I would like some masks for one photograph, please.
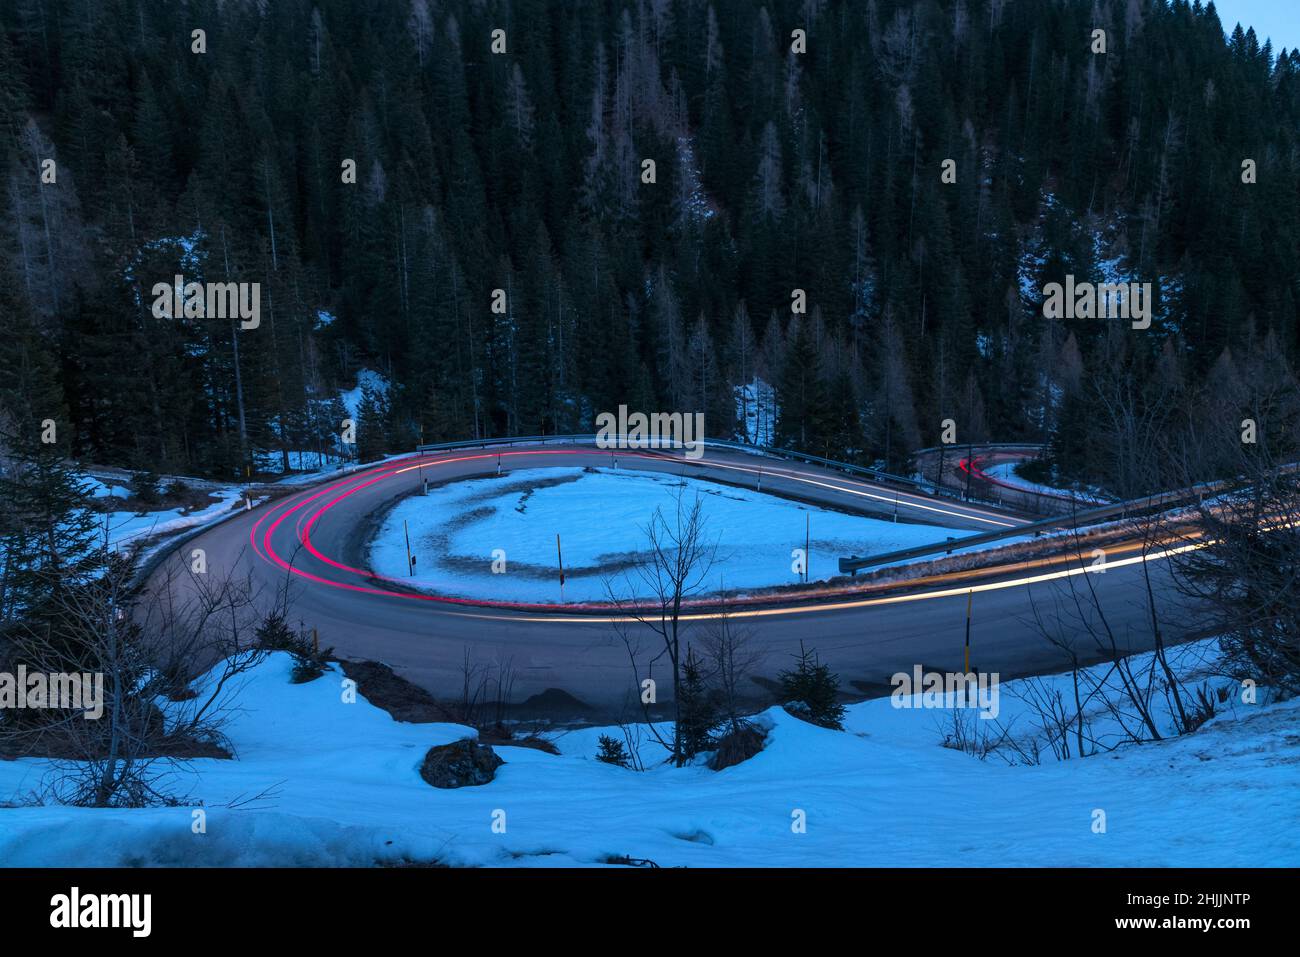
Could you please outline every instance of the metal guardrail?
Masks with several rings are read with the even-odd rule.
[[[940,554],[951,554],[959,549],[1086,524],[1186,503],[1229,487],[1228,482],[1211,482],[1152,496],[1077,510],[1007,529],[950,539],[945,541],[866,557],[853,556],[838,559],[840,573],[856,574],[859,569]],[[868,468],[795,451],[714,439],[703,439],[704,444],[783,460],[796,461],[869,478],[883,485],[899,485],[931,495],[961,501],[1000,505],[1004,503],[967,496],[955,490]],[[596,441],[596,434],[517,437],[473,440],[417,446],[417,453],[462,449],[533,444],[577,444]],[[682,448],[681,443],[637,439],[646,442],[647,447]],[[1030,448],[1029,443],[1002,443],[1002,448]],[[994,448],[989,443],[980,448]]]
[[[1101,520],[1160,509],[1201,500],[1205,494],[1218,492],[1231,486],[1229,482],[1212,482],[1142,498],[1086,509],[1001,531],[977,534],[943,542],[866,557],[855,556],[838,559],[840,573],[856,574],[859,569],[939,554],[949,555],[959,549],[1031,534],[1035,536],[1043,532],[1093,523]]]
[[[1042,449],[1046,448],[1045,444],[1028,442],[1020,443],[980,443],[956,443],[942,446],[930,447],[916,450],[913,455],[918,456],[931,453],[948,452],[959,452],[965,449],[991,450]]]
[[[832,470],[864,477],[883,485],[901,486],[932,496],[1005,508],[1002,502],[967,495],[954,489],[949,489],[928,481],[919,481],[868,467],[856,465],[796,451],[718,439],[705,438],[700,440],[704,445],[784,460],[816,465]],[[443,443],[417,445],[416,453],[447,451],[465,448],[511,447],[516,445],[596,443],[598,434],[558,435],[490,438]],[[681,441],[667,441],[638,437],[631,440],[645,445],[632,447],[679,449],[683,447]]]

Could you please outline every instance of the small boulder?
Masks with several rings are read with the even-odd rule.
[[[445,789],[484,785],[494,779],[496,768],[505,763],[489,746],[480,744],[472,739],[464,739],[450,744],[432,747],[427,753],[420,768],[421,777],[433,787]]]

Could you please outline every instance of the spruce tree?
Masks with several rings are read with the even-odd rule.
[[[721,720],[711,690],[708,686],[702,670],[702,664],[689,647],[682,668],[682,676],[679,688],[679,706],[678,735],[683,756],[688,759],[712,748],[713,735]]]
[[[799,713],[805,714],[810,721],[821,726],[835,730],[841,730],[845,709],[838,701],[839,685],[838,675],[831,672],[829,666],[820,662],[814,649],[805,649],[801,640],[795,668],[781,671],[777,676],[780,683],[782,701],[788,705],[801,705]]]

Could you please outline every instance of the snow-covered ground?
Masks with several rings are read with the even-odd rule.
[[[82,480],[90,495],[95,499],[108,498],[128,499],[132,493],[128,487],[116,483],[108,484],[92,476],[83,476]]]
[[[661,473],[621,469],[556,468],[513,471],[499,477],[456,482],[404,500],[387,515],[370,547],[370,569],[444,595],[486,597],[503,601],[560,601],[556,536],[560,535],[566,581],[564,601],[598,601],[608,598],[607,579],[621,598],[647,591],[631,565],[647,558],[646,528],[658,507],[673,528],[678,494],[687,510],[698,493],[704,506],[706,541],[717,545],[716,561],[704,585],[704,591],[735,591],[799,582],[791,550],[804,549],[806,527],[811,534],[810,581],[822,580],[838,575],[838,558],[848,554],[873,554],[969,535],[968,531],[867,518],[822,509],[754,491]],[[407,577],[406,528],[416,560],[416,576]],[[504,553],[504,571],[493,572],[497,549]]]
[[[742,431],[736,435],[736,440],[758,446],[769,447],[773,445],[776,421],[779,409],[774,388],[756,376],[750,383],[734,388],[737,420],[742,424]]]
[[[188,508],[174,508],[143,510],[138,502],[131,502],[132,488],[116,480],[122,476],[114,471],[93,475],[79,472],[78,481],[89,496],[99,501],[103,510],[96,517],[101,536],[106,531],[110,548],[121,549],[135,547],[155,538],[172,536],[215,521],[230,512],[244,496],[243,486],[231,483],[215,483],[205,480],[170,477],[160,479],[160,485],[164,488],[176,481],[207,492],[208,503]],[[154,549],[166,543],[154,543]]]
[[[331,474],[355,463],[354,459],[341,456],[334,450],[317,451],[313,450],[290,450],[288,454],[290,472],[281,480],[291,482],[312,481],[323,475]],[[281,452],[277,450],[257,452],[255,458],[257,468],[260,473],[278,474],[282,471],[283,459]]]
[[[388,380],[379,372],[367,369],[361,369],[357,374],[357,385],[353,388],[339,393],[342,401],[350,416],[354,420],[359,419],[359,410],[363,395],[363,391],[368,387],[378,396],[384,396],[388,395],[389,385]]]
[[[1085,492],[1059,488],[1035,483],[1024,478],[1015,471],[1019,462],[1006,462],[986,467],[981,466],[980,470],[985,475],[1003,484],[1027,491],[1058,498],[1073,498],[1080,502],[1100,505],[1110,503],[1108,499]]]
[[[0,863],[9,866],[214,865],[347,865],[434,860],[457,865],[518,866],[597,865],[616,855],[650,859],[663,866],[1300,866],[1300,820],[1294,799],[1300,782],[1300,701],[1254,706],[1230,698],[1220,715],[1190,736],[1062,762],[1017,767],[940,746],[947,710],[895,709],[887,697],[849,706],[845,732],[821,730],[772,707],[757,719],[770,730],[764,751],[751,760],[717,773],[700,764],[682,769],[661,766],[652,747],[641,748],[650,771],[635,772],[595,761],[597,738],[618,729],[587,729],[556,736],[560,756],[520,747],[497,747],[505,763],[487,786],[434,790],[417,773],[427,748],[473,735],[457,724],[400,724],[361,697],[346,704],[336,671],[303,686],[290,684],[291,659],[278,653],[249,676],[228,729],[236,760],[199,759],[169,783],[185,796],[176,807],[113,811],[30,805],[52,765],[34,758],[0,763]],[[1015,720],[1018,681],[1002,686],[1002,722]],[[1069,696],[1068,676],[1044,680]],[[195,834],[195,810],[206,812],[205,828]]]
[[[211,494],[212,504],[188,511],[176,508],[145,512],[117,511],[104,513],[98,517],[108,530],[110,545],[120,548],[157,536],[179,533],[212,521],[229,512],[244,497],[240,487],[231,485]]]

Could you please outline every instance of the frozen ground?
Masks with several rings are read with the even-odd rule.
[[[742,430],[736,434],[736,440],[761,447],[772,446],[774,439],[775,422],[780,412],[774,388],[756,376],[751,382],[735,388],[736,415]]]
[[[107,484],[91,476],[83,476],[82,480],[92,498],[98,499],[103,498],[113,498],[128,499],[132,494],[129,488],[120,484]]]
[[[204,865],[345,865],[436,860],[456,865],[517,866],[597,865],[615,855],[650,859],[663,866],[1300,866],[1300,816],[1294,799],[1300,782],[1299,702],[1248,706],[1230,695],[1220,715],[1191,736],[1040,766],[1013,766],[940,746],[950,709],[895,709],[888,697],[850,706],[844,733],[816,728],[773,707],[757,719],[770,729],[765,750],[743,764],[716,773],[700,765],[679,769],[661,766],[653,746],[641,747],[650,771],[634,772],[594,760],[598,735],[619,729],[589,729],[557,736],[560,756],[515,746],[496,749],[505,762],[490,784],[451,791],[430,788],[417,773],[427,748],[473,735],[469,728],[446,724],[401,724],[361,698],[345,704],[337,672],[303,685],[289,684],[289,657],[276,654],[248,678],[229,729],[237,760],[199,759],[169,784],[186,797],[174,808],[99,810],[29,805],[52,766],[41,759],[0,762],[0,859],[7,866]],[[1003,685],[1000,722],[1028,732],[1020,681]],[[206,810],[206,832],[194,833],[195,809]],[[1098,810],[1105,813],[1105,832],[1095,831]],[[1068,694],[1065,677],[1047,681]],[[791,827],[802,811],[806,833]]]
[[[350,417],[355,420],[359,419],[359,410],[364,390],[368,387],[378,396],[387,396],[389,388],[389,384],[387,380],[381,373],[367,369],[361,369],[357,374],[357,384],[353,389],[341,391],[340,396]]]
[[[1018,462],[1005,462],[998,464],[979,468],[985,475],[1003,484],[1039,494],[1066,499],[1074,498],[1080,502],[1099,505],[1107,504],[1110,500],[1084,492],[1065,489],[1035,483],[1024,478],[1015,471]]]
[[[498,477],[452,483],[403,500],[386,518],[371,545],[370,566],[376,572],[440,594],[509,600],[555,602],[561,600],[556,541],[560,535],[566,581],[563,601],[605,600],[607,579],[621,597],[647,592],[631,565],[646,558],[645,528],[659,507],[670,524],[675,524],[676,496],[680,490],[687,509],[698,493],[704,505],[706,539],[717,546],[717,559],[701,592],[734,591],[799,582],[791,550],[804,548],[806,527],[811,530],[810,581],[837,576],[837,558],[849,554],[872,554],[969,535],[968,531],[866,518],[817,508],[748,490],[665,474],[632,470],[559,468],[514,471]],[[409,528],[417,575],[408,578],[404,522]],[[492,572],[495,550],[504,552],[505,571]]]
[[[190,529],[209,522],[227,513],[241,500],[242,492],[238,486],[231,486],[221,491],[211,493],[212,503],[206,507],[187,511],[180,509],[169,509],[139,513],[128,511],[115,511],[98,516],[107,526],[111,545],[118,547],[129,545],[161,535],[169,535]]]
[[[286,477],[290,480],[307,478],[311,479],[337,471],[346,466],[353,464],[351,460],[332,451],[290,450],[288,454],[290,474]],[[282,472],[283,460],[281,452],[277,450],[256,452],[254,456],[258,472],[275,474]]]

